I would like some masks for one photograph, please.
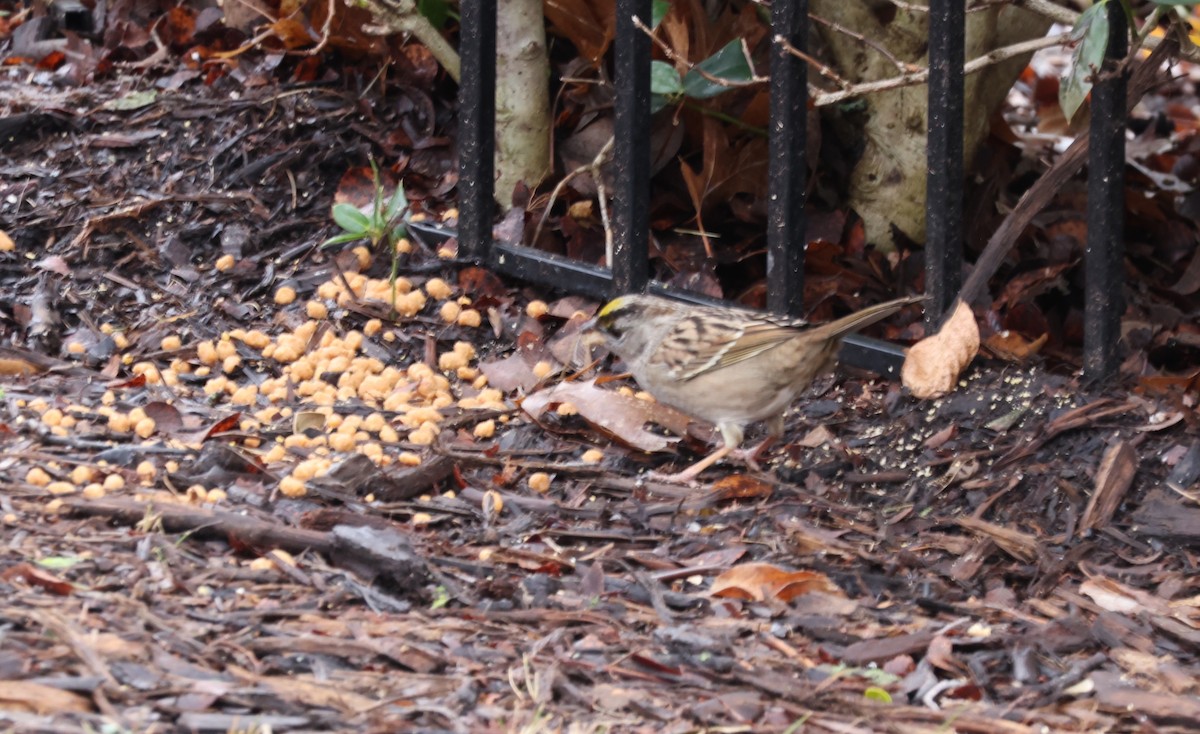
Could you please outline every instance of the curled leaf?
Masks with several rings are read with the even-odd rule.
[[[910,348],[901,371],[902,383],[918,398],[926,399],[940,396],[950,391],[957,381],[958,377],[979,351],[980,337],[977,323],[969,306],[959,300],[952,316],[937,333],[919,342]]]
[[[811,592],[820,592],[841,596],[841,590],[825,575],[809,571],[790,571],[767,563],[748,563],[731,568],[714,579],[710,592],[710,596],[759,601],[774,599],[785,602]]]

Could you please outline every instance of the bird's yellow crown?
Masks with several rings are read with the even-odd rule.
[[[610,315],[622,309],[627,304],[629,299],[627,297],[621,296],[613,299],[603,306],[603,308],[598,312],[597,317],[599,319]]]

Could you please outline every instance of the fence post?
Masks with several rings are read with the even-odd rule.
[[[650,154],[650,39],[635,22],[635,16],[646,29],[651,27],[651,0],[617,0],[616,11],[614,82],[616,88],[613,161],[614,176],[613,247],[609,263],[613,276],[613,288],[616,294],[642,291],[649,280],[649,208],[651,167]]]
[[[460,42],[461,71],[459,95],[459,179],[458,183],[459,213],[458,239],[460,256],[478,261],[487,260],[491,246],[494,199],[496,28],[497,0],[462,0]]]
[[[938,323],[960,289],[963,258],[963,189],[965,181],[963,151],[965,0],[929,0],[929,53],[926,236],[925,260],[926,292],[933,297],[925,306],[926,322],[932,326]]]
[[[804,260],[807,241],[804,206],[806,197],[807,167],[806,153],[807,131],[807,62],[788,51],[784,42],[801,51],[805,51],[808,31],[808,0],[774,0],[771,7],[772,35],[770,68],[769,190],[767,236],[767,304],[770,311],[798,317],[804,315]]]
[[[1127,73],[1118,66],[1128,51],[1128,29],[1122,3],[1108,0],[1109,35],[1103,68],[1096,71],[1091,97],[1091,112],[1088,178],[1088,226],[1084,268],[1085,282],[1084,373],[1089,380],[1108,378],[1114,374],[1118,366],[1118,343],[1120,335],[1120,317],[1123,310],[1123,254],[1125,194],[1124,187]]]

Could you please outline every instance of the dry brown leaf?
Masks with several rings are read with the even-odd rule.
[[[30,376],[40,371],[38,367],[25,360],[16,358],[0,358],[0,375],[9,376]]]
[[[583,56],[595,64],[600,64],[614,36],[615,4],[610,0],[599,2],[595,0],[548,0],[543,4],[547,21],[555,32],[571,41]]]
[[[1000,358],[1010,362],[1019,363],[1024,363],[1032,356],[1037,354],[1047,342],[1048,334],[1044,333],[1035,340],[1030,341],[1014,331],[1007,331],[994,334],[985,341],[986,348]]]
[[[352,691],[329,685],[327,681],[318,681],[298,676],[265,676],[257,678],[258,682],[282,698],[304,706],[329,708],[348,714],[360,714],[378,707],[380,702]]]
[[[720,478],[712,487],[712,492],[723,500],[765,498],[771,496],[773,489],[773,485],[760,479],[743,474],[733,474]]]
[[[16,579],[20,579],[32,586],[38,587],[56,595],[65,596],[73,594],[76,589],[74,584],[44,569],[39,568],[29,563],[19,563],[8,568],[0,575],[0,579],[7,582]]]
[[[550,407],[569,402],[588,423],[630,447],[649,452],[666,450],[674,444],[675,440],[647,431],[644,426],[648,423],[656,423],[680,435],[685,435],[690,418],[668,406],[596,387],[594,380],[583,382],[564,382],[532,394],[522,401],[521,408],[536,420]]]
[[[80,695],[54,687],[30,682],[8,680],[0,684],[0,710],[29,712],[44,716],[69,712],[87,713],[92,710],[89,700]]]
[[[806,448],[819,448],[834,442],[834,436],[824,425],[820,425],[810,431],[796,443]]]
[[[540,380],[533,371],[534,363],[530,362],[525,354],[519,351],[502,358],[479,363],[480,370],[488,378],[488,385],[504,392],[525,391],[532,389]]]
[[[785,602],[811,592],[820,592],[841,596],[841,590],[825,575],[809,571],[790,571],[765,563],[748,563],[732,568],[715,578],[709,592],[711,596],[757,601],[763,601],[769,598]]]
[[[270,25],[271,30],[287,49],[293,49],[315,44],[315,39],[311,36],[305,23],[295,18],[281,18]]]
[[[919,342],[910,348],[901,371],[902,383],[918,398],[927,399],[943,395],[952,389],[961,373],[978,352],[980,344],[979,329],[969,305],[959,301],[952,316],[937,333]]]

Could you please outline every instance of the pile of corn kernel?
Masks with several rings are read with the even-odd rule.
[[[175,357],[164,368],[154,362],[126,360],[133,374],[141,376],[147,385],[166,385],[180,395],[194,390],[195,378],[204,378],[202,392],[210,402],[245,411],[239,429],[249,434],[304,413],[322,429],[318,433],[297,431],[265,446],[262,439],[248,439],[243,445],[260,453],[260,460],[280,471],[294,460],[278,487],[285,496],[304,496],[307,482],[326,473],[344,452],[362,453],[380,465],[419,465],[420,454],[386,447],[401,442],[423,447],[435,443],[448,410],[509,411],[501,391],[490,387],[477,366],[475,345],[462,340],[438,355],[436,367],[420,362],[399,366],[362,354],[366,339],[394,343],[401,337],[377,318],[367,321],[361,329],[342,333],[329,318],[330,309],[368,300],[391,306],[394,293],[396,311],[403,319],[431,309],[444,324],[478,328],[484,321],[468,297],[455,297],[451,284],[434,277],[417,287],[406,278],[376,279],[351,271],[318,286],[314,298],[301,306],[306,319],[292,330],[273,335],[257,329],[235,329],[216,338],[188,345],[176,334],[163,338],[160,346],[167,353],[194,347],[195,358]],[[149,439],[156,436],[156,423],[139,407],[124,413],[116,407],[116,395],[108,390],[94,412],[106,419],[109,431]],[[69,480],[54,481],[43,469],[33,469],[27,480],[59,496],[81,490],[86,497],[100,497],[115,488],[117,473],[97,478],[72,471]],[[247,351],[258,355],[278,375],[255,384],[237,378]],[[53,431],[64,435],[75,423],[71,414],[40,402],[42,421]],[[187,500],[209,503],[225,497],[218,488],[188,487]],[[495,419],[480,420],[470,429],[477,438],[490,438],[496,431]],[[275,303],[286,309],[296,301],[295,290],[285,285],[275,292]],[[136,470],[141,485],[152,486],[155,475],[152,464]],[[129,344],[119,330],[104,325],[120,349]],[[367,248],[355,248],[361,269],[371,264]],[[77,345],[68,345],[68,352],[83,352]],[[218,270],[228,269],[230,262],[218,262]],[[189,372],[193,379],[185,382],[179,377]],[[157,435],[171,445],[179,442]]]

